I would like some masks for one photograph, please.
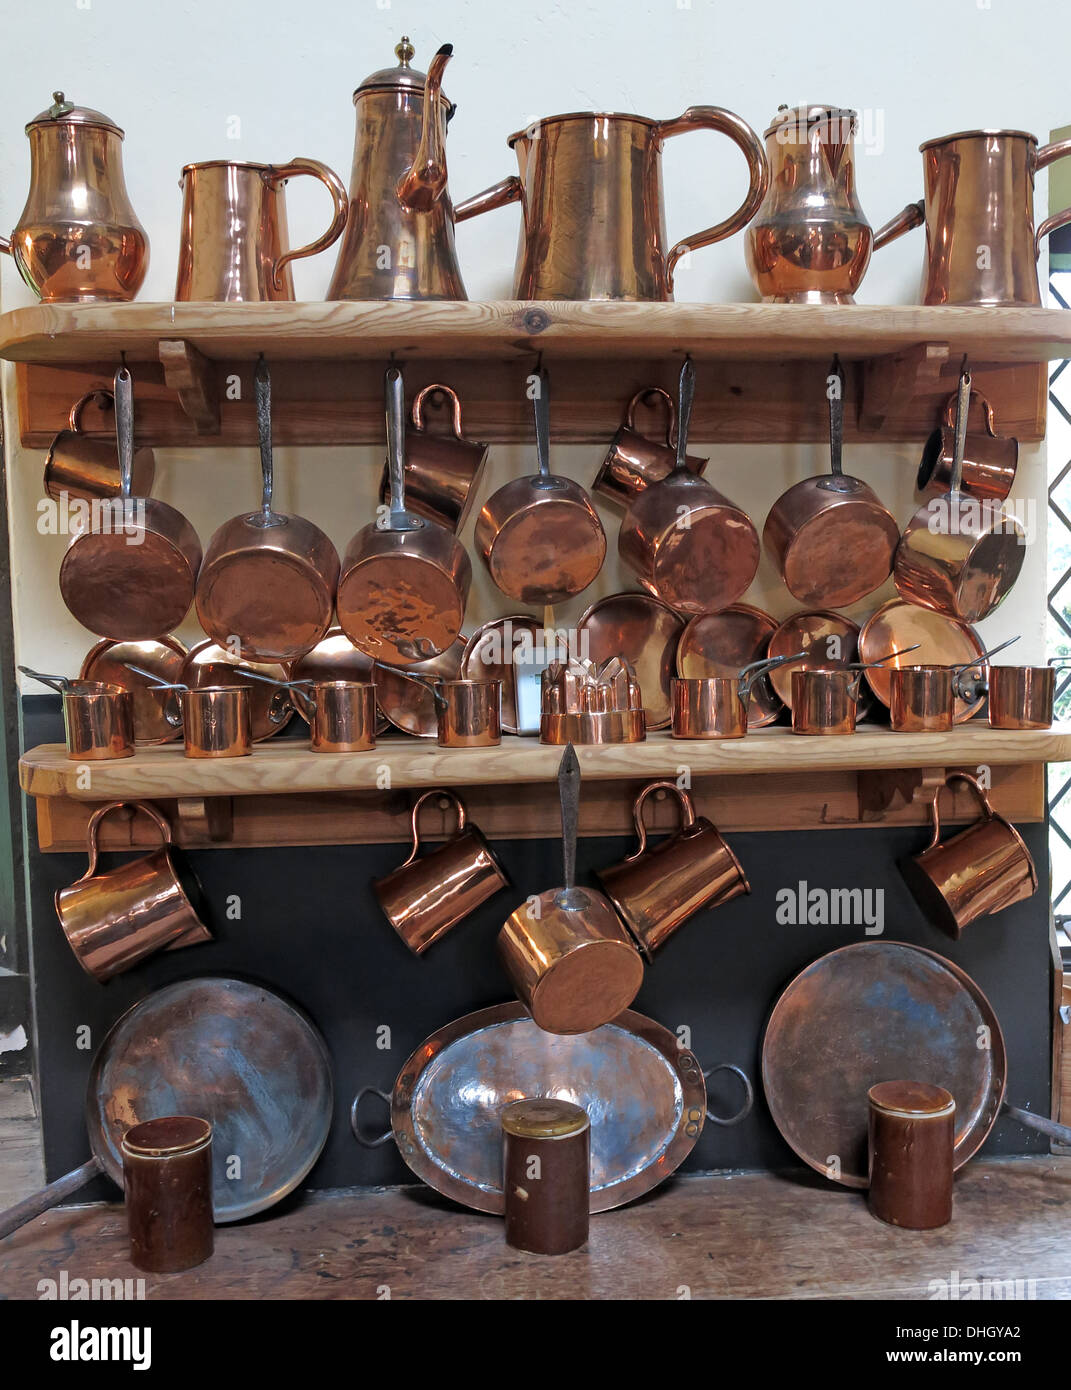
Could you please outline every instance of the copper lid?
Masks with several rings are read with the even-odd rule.
[[[109,118],[99,111],[89,108],[76,106],[66,100],[65,95],[62,91],[54,91],[53,96],[53,105],[33,118],[25,127],[27,134],[32,129],[39,126],[64,124],[97,127],[113,131],[122,139],[125,133]]]
[[[212,1125],[202,1118],[189,1116],[168,1116],[146,1121],[136,1125],[126,1131],[122,1138],[121,1147],[132,1155],[154,1157],[165,1157],[190,1152],[203,1146],[212,1139]]]
[[[366,77],[359,85],[353,95],[355,100],[363,93],[375,90],[411,91],[423,94],[426,81],[426,74],[410,66],[415,50],[408,36],[403,36],[394,51],[399,61],[397,66],[380,69]],[[442,103],[452,112],[452,105],[445,96],[441,94]],[[445,45],[439,51],[452,52],[452,45]]]
[[[516,1100],[503,1108],[500,1117],[503,1129],[510,1134],[522,1138],[551,1139],[582,1133],[589,1125],[589,1117],[583,1108],[571,1102],[551,1097]]]
[[[868,1089],[868,1097],[872,1106],[885,1113],[907,1117],[935,1118],[955,1113],[955,1101],[951,1093],[939,1086],[924,1082],[895,1080],[878,1083]]]
[[[849,120],[852,134],[856,133],[858,121],[857,112],[851,109],[829,105],[804,103],[796,106],[781,105],[764,134],[764,138],[768,137],[780,128],[790,124],[809,126],[834,121]]]

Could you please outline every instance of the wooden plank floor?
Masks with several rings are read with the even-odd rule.
[[[593,1217],[588,1247],[557,1259],[520,1254],[504,1246],[501,1221],[454,1207],[424,1187],[306,1196],[247,1224],[218,1228],[215,1255],[206,1265],[183,1274],[147,1277],[146,1298],[459,1299],[674,1299],[763,1298],[926,1299],[934,1297],[933,1280],[1032,1280],[1036,1299],[1071,1298],[1071,1160],[1028,1158],[972,1163],[957,1180],[955,1217],[949,1228],[925,1233],[899,1231],[873,1220],[860,1193],[832,1188],[812,1173],[700,1176],[675,1179],[634,1206]],[[0,1244],[0,1298],[35,1298],[40,1278],[136,1278],[127,1260],[124,1215],[120,1206],[95,1206],[50,1213]]]

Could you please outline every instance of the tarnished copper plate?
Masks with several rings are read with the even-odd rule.
[[[587,634],[587,655],[598,664],[613,656],[622,657],[632,665],[640,685],[647,730],[669,727],[671,713],[670,682],[676,673],[677,648],[686,621],[662,600],[645,593],[627,592],[605,597],[588,608],[577,624],[578,632]]]
[[[420,684],[376,662],[374,672],[379,708],[390,724],[403,732],[422,737],[437,737],[437,708],[434,694]],[[424,678],[437,677],[452,679],[458,675],[467,640],[463,633],[440,655],[429,660],[406,666],[405,673]]]
[[[509,651],[514,652],[526,633],[535,647],[543,630],[542,622],[533,616],[520,614],[495,619],[481,625],[472,635],[465,646],[459,673],[462,679],[499,680],[501,684],[501,730],[507,734],[538,733],[538,721],[533,729],[521,729],[517,706],[516,669],[513,661],[489,659],[504,654],[507,632],[512,643]]]
[[[88,652],[81,666],[80,677],[110,683],[132,692],[135,742],[146,744],[163,744],[182,737],[181,726],[176,728],[167,721],[165,711],[171,699],[169,692],[160,690],[131,667],[138,667],[169,683],[180,682],[188,648],[170,635],[158,641],[141,642],[102,640]]]
[[[122,1188],[121,1135],[131,1126],[163,1115],[201,1116],[213,1125],[213,1209],[217,1224],[241,1220],[274,1205],[304,1181],[324,1147],[331,1124],[333,1092],[330,1058],[321,1035],[300,1010],[265,988],[234,978],[200,978],[169,985],[150,994],[117,1021],[99,1048],[89,1078],[86,1106],[90,1143],[109,1176]]]
[[[691,619],[682,632],[677,651],[677,674],[686,678],[733,677],[745,666],[766,656],[769,642],[778,625],[770,615],[750,605],[735,604],[716,613],[702,614]],[[748,727],[761,727],[774,722],[782,712],[783,704],[766,676],[753,686],[748,715]]]
[[[352,643],[340,627],[336,626],[329,629],[321,641],[309,651],[290,664],[290,678],[294,680],[367,682],[374,680],[373,660]],[[385,732],[389,721],[377,710],[376,733]],[[301,704],[296,708],[300,717],[305,718]]]
[[[860,660],[875,662],[895,651],[918,645],[918,649],[886,663],[885,670],[878,668],[865,671],[866,679],[877,698],[888,707],[890,699],[888,669],[900,665],[952,665],[970,661],[981,656],[986,649],[970,624],[897,599],[886,603],[864,624],[859,637]],[[957,698],[955,702],[955,723],[963,722],[977,712],[984,700],[984,693],[971,703]]]
[[[242,679],[242,672],[248,669],[280,681],[289,679],[288,664],[245,661],[209,639],[191,648],[183,667],[182,682],[196,688],[248,684],[252,739],[259,742],[276,734],[289,723],[294,711],[292,706],[286,709],[278,723],[272,721],[271,711],[279,708],[277,690],[263,681]]]
[[[501,1111],[508,1102],[529,1097],[555,1097],[583,1106],[591,1122],[591,1211],[605,1211],[631,1201],[658,1185],[680,1165],[696,1144],[705,1118],[706,1094],[702,1073],[692,1053],[679,1047],[676,1036],[651,1019],[628,1009],[608,1024],[581,1035],[554,1035],[542,1031],[518,1002],[471,1013],[434,1033],[412,1054],[397,1078],[392,1099],[392,1129],[402,1157],[417,1176],[437,1191],[478,1211],[503,1213]]]
[[[998,1019],[983,992],[960,968],[933,952],[903,943],[870,941],[846,946],[819,958],[797,976],[780,997],[767,1023],[762,1056],[763,1085],[771,1115],[786,1142],[812,1168],[843,1185],[859,1188],[868,1186],[867,1119],[869,1087],[882,1081],[909,1079],[940,1085],[956,1100],[955,1165],[958,1169],[978,1151],[998,1117],[1006,1083],[1006,1055]],[[978,1044],[987,1035],[988,1049]]]
[[[817,667],[842,667],[858,660],[859,626],[844,616],[831,610],[807,610],[795,614],[780,625],[770,639],[768,653],[769,657],[786,656],[801,651],[809,653],[806,658],[771,672],[768,678],[778,696],[788,708],[792,708],[792,675],[794,671]],[[862,718],[871,701],[869,689],[864,682],[861,688],[856,718]]]

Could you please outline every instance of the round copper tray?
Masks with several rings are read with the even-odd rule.
[[[778,625],[772,617],[759,609],[746,604],[734,604],[716,613],[698,615],[688,622],[681,635],[677,651],[677,674],[688,679],[718,676],[734,676],[745,666],[766,656],[769,642]],[[748,727],[762,727],[775,721],[783,710],[783,705],[768,678],[764,677],[753,686],[748,715]]]
[[[538,734],[538,726],[524,730],[520,728],[516,697],[515,668],[512,661],[497,662],[486,659],[487,647],[480,648],[490,634],[497,633],[501,635],[506,623],[510,623],[513,636],[513,650],[516,650],[517,634],[527,632],[535,639],[543,630],[542,621],[530,615],[520,614],[497,618],[483,624],[472,634],[464,648],[459,673],[463,679],[499,680],[501,684],[501,729],[508,734]]]
[[[847,1187],[868,1186],[868,1088],[881,1081],[909,1079],[933,1083],[948,1089],[956,1100],[955,1167],[960,1168],[978,1151],[998,1117],[1006,1083],[1006,1058],[1000,1025],[985,995],[968,975],[941,955],[905,943],[872,941],[845,946],[819,958],[794,978],[777,1002],[766,1027],[762,1056],[763,1085],[772,1117],[786,1143],[812,1168]],[[978,1047],[981,1028],[989,1029],[989,1048]]]
[[[336,626],[330,629],[316,646],[290,664],[290,679],[295,680],[369,682],[374,680],[372,659],[353,645],[340,627]],[[378,710],[376,732],[381,733],[388,729],[388,722]],[[302,707],[299,703],[296,709],[300,717],[307,722]]]
[[[412,1054],[396,1080],[391,1105],[392,1128],[401,1156],[417,1176],[435,1190],[477,1211],[503,1213],[501,1111],[506,1102],[531,1096],[552,1096],[582,1105],[591,1120],[591,1211],[615,1208],[651,1190],[677,1169],[693,1148],[702,1129],[706,1103],[705,1083],[695,1056],[680,1047],[674,1033],[631,1009],[590,1033],[554,1036],[539,1029],[521,1004],[514,1002],[472,1013],[437,1031]]]
[[[646,593],[626,592],[606,597],[591,605],[577,623],[577,633],[587,633],[587,657],[598,664],[615,655],[627,660],[635,671],[642,695],[647,730],[669,727],[671,717],[670,682],[675,673],[678,644],[686,621],[662,600]]]
[[[437,737],[438,728],[436,700],[431,691],[375,661],[374,672],[379,708],[391,725],[403,732],[421,737]],[[434,658],[407,666],[406,672],[417,676],[453,679],[458,675],[467,640],[462,634],[443,652]]]
[[[877,698],[888,707],[890,680],[887,671],[897,665],[952,665],[968,662],[983,655],[985,648],[970,624],[897,599],[888,602],[875,612],[862,628],[859,639],[860,659],[867,662],[877,661],[895,651],[919,644],[918,649],[887,663],[885,668],[866,670],[866,679]],[[984,694],[972,702],[955,699],[955,722],[960,723],[971,717],[983,704]]]
[[[248,684],[252,736],[255,741],[262,741],[276,734],[289,723],[294,711],[292,706],[287,710],[279,723],[272,723],[269,713],[277,696],[277,690],[263,681],[253,680],[242,681],[242,670],[251,670],[278,680],[287,680],[289,668],[286,663],[252,662],[233,655],[209,638],[190,649],[183,667],[182,682],[195,688],[217,685]]]
[[[802,650],[809,654],[806,658],[772,671],[768,678],[778,696],[788,708],[792,709],[792,672],[815,667],[842,667],[858,660],[859,626],[843,615],[831,610],[806,610],[793,615],[782,623],[770,638],[768,652],[770,657],[791,655]],[[872,701],[869,689],[864,681],[861,688],[856,717],[861,719]],[[839,639],[840,656],[830,655],[829,638]]]
[[[175,728],[164,716],[170,699],[170,692],[157,690],[147,678],[131,668],[138,667],[169,683],[180,683],[187,652],[185,645],[172,636],[154,641],[126,641],[105,639],[97,643],[84,657],[79,678],[107,682],[132,692],[135,742],[145,744],[163,744],[182,737],[182,727]]]

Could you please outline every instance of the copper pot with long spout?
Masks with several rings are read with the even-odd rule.
[[[11,254],[24,280],[44,302],[128,301],[135,297],[148,269],[149,241],[129,202],[122,166],[123,131],[99,111],[76,106],[56,90],[51,107],[37,115],[25,128],[31,148],[31,175],[28,199],[10,240],[0,237],[0,250]]]
[[[454,214],[447,186],[445,143],[447,124],[456,110],[441,91],[442,75],[453,50],[447,43],[436,52],[426,75],[409,66],[415,51],[407,36],[395,48],[399,66],[378,71],[366,78],[355,91],[356,126],[348,216],[335,271],[327,295],[327,300],[420,300],[467,299],[454,247]]]

